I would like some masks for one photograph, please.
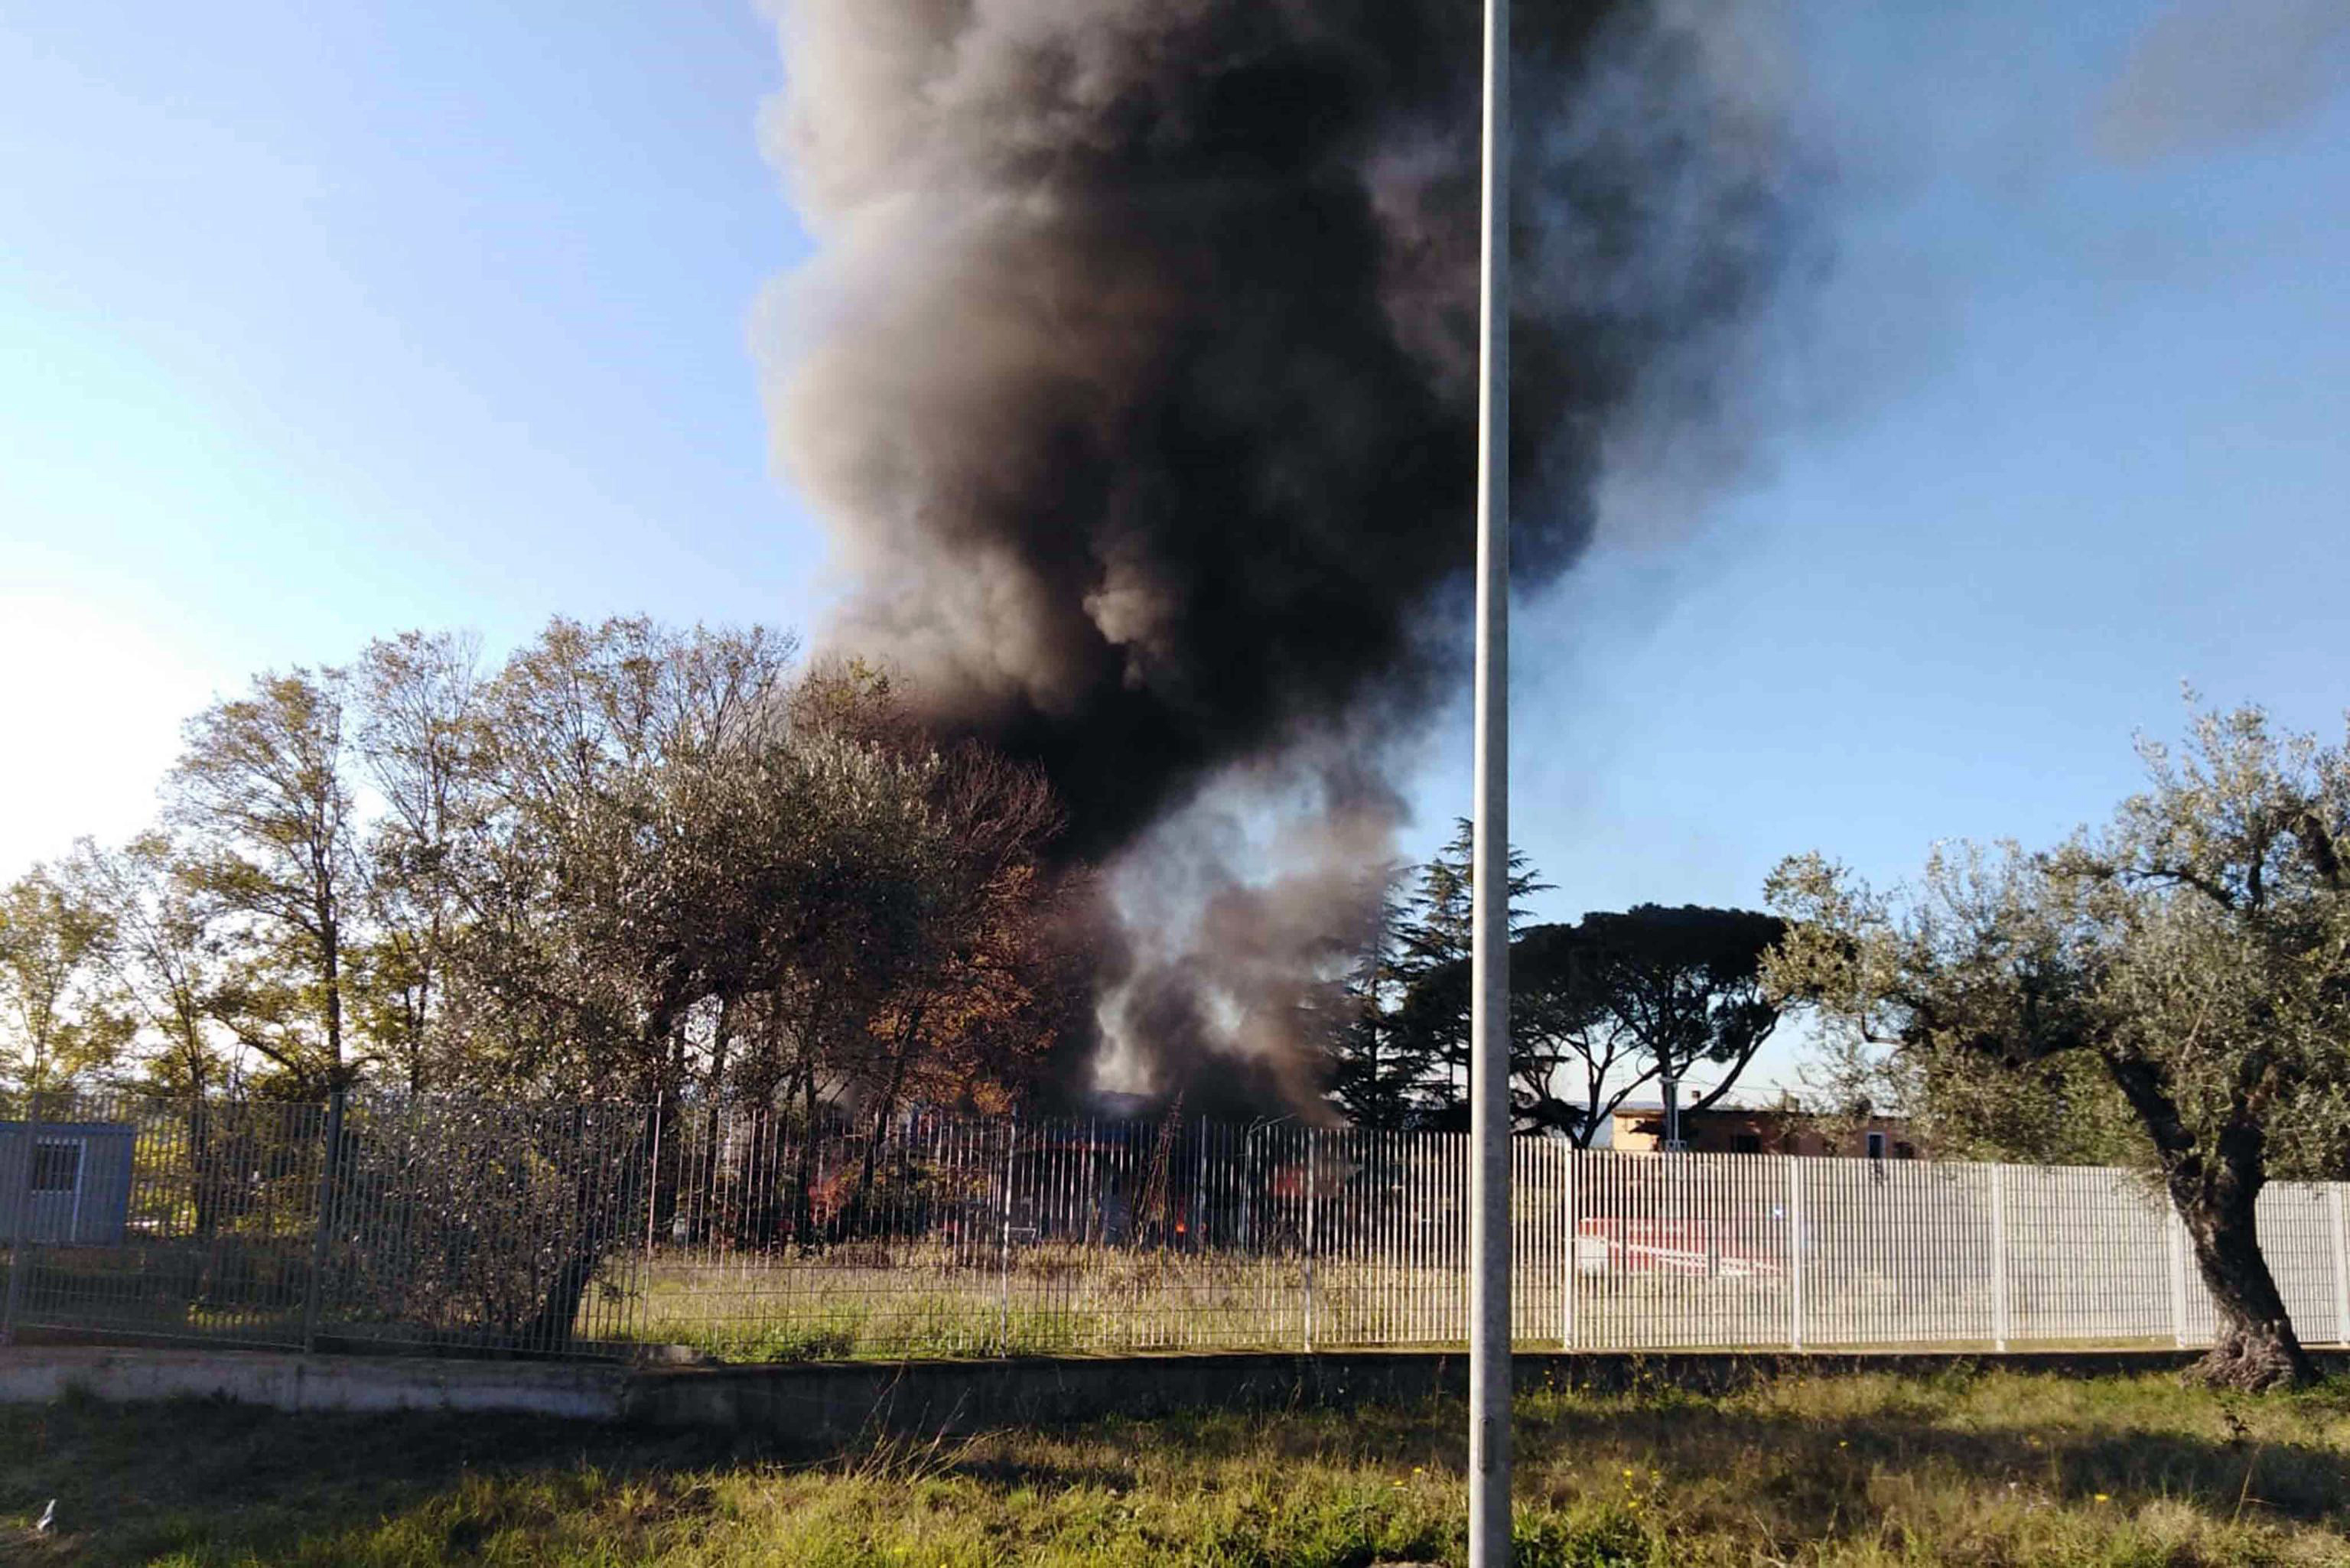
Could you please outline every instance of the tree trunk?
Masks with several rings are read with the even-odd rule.
[[[721,1218],[722,1169],[724,1148],[722,1141],[726,1129],[723,1107],[714,1089],[703,1112],[699,1155],[701,1162],[693,1196],[696,1209],[689,1234],[693,1241],[705,1244],[719,1235],[740,1231],[739,1215],[731,1232]],[[681,1168],[677,1185],[681,1189],[687,1179],[686,1168]],[[687,1158],[681,1148],[681,1161]]]
[[[2173,1197],[2189,1237],[2198,1271],[2219,1312],[2219,1338],[2210,1352],[2190,1370],[2190,1377],[2210,1386],[2249,1390],[2305,1386],[2316,1381],[2316,1370],[2298,1340],[2271,1271],[2259,1246],[2253,1211],[2258,1190],[2223,1177],[2204,1182],[2172,1181]]]
[[[314,902],[318,924],[319,957],[330,1071],[328,1087],[340,1085],[344,1080],[343,1022],[338,922],[331,883],[331,873],[315,858],[317,892]]]
[[[782,1234],[787,1219],[781,1164],[785,1117],[771,1089],[753,1104],[746,1116],[743,1163],[737,1179],[742,1198],[736,1206],[738,1248],[772,1252]]]
[[[876,1103],[862,1162],[858,1187],[846,1229],[847,1234],[862,1238],[866,1233],[870,1199],[877,1174],[879,1153],[903,1086],[925,1005],[917,1003],[899,1031],[889,1075]]]
[[[536,1313],[519,1325],[512,1349],[525,1353],[560,1354],[569,1348],[576,1334],[578,1311],[601,1260],[605,1224],[588,1161],[583,1159],[572,1174],[574,1220],[578,1231],[569,1238],[566,1255],[547,1281]],[[557,1147],[583,1151],[588,1144],[586,1111],[575,1105],[570,1110],[568,1133],[554,1140]]]
[[[216,1214],[211,1169],[210,1109],[206,1097],[208,1090],[197,1030],[184,1009],[179,1013],[184,1039],[188,1042],[188,1060],[191,1097],[188,1129],[190,1169],[195,1174],[191,1189],[193,1207],[194,1233],[199,1239],[209,1241],[215,1231]]]
[[[575,1341],[579,1311],[602,1260],[598,1251],[582,1249],[567,1257],[549,1281],[539,1311],[519,1329],[514,1348],[524,1353],[562,1354],[568,1351]]]
[[[650,1202],[656,1154],[657,1117],[648,1113],[622,1148],[616,1179],[592,1148],[599,1131],[579,1108],[573,1109],[570,1134],[554,1146],[580,1158],[574,1179],[574,1232],[567,1254],[547,1282],[538,1311],[520,1327],[512,1348],[526,1353],[565,1354],[575,1346],[581,1307],[606,1259],[637,1239],[629,1221],[642,1223],[634,1201]]]
[[[2317,1380],[2315,1369],[2298,1339],[2258,1241],[2256,1202],[2266,1179],[2265,1132],[2259,1116],[2241,1102],[2236,1115],[2213,1136],[2189,1131],[2158,1069],[2135,1055],[2104,1054],[2105,1065],[2154,1143],[2168,1195],[2189,1237],[2199,1272],[2218,1310],[2219,1334],[2212,1349],[2189,1374],[2193,1379],[2215,1386],[2251,1390],[2305,1386]]]
[[[717,1216],[721,1179],[721,1141],[724,1127],[723,1110],[726,1067],[733,1015],[733,1002],[723,998],[712,1040],[701,1137],[702,1165],[692,1199],[695,1208],[690,1234],[694,1241],[705,1242],[719,1232]],[[690,1163],[682,1158],[684,1144],[681,1138],[676,1163],[678,1192],[670,1208],[681,1199]],[[667,1210],[657,1210],[657,1221],[666,1232],[672,1215]],[[678,1122],[681,1133],[685,1123],[681,1115]]]
[[[815,1216],[814,1196],[816,1175],[818,1106],[816,1070],[812,1063],[806,1069],[802,1081],[803,1111],[801,1138],[794,1186],[794,1245],[802,1254],[817,1251],[818,1242]]]

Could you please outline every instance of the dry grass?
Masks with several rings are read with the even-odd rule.
[[[288,1417],[216,1406],[69,1406],[0,1411],[0,1552],[32,1563],[712,1564],[1352,1564],[1460,1561],[1461,1449],[1457,1406],[1105,1422],[1061,1432],[1012,1431],[944,1447],[885,1444],[817,1457],[538,1423],[432,1417]],[[1797,1377],[1718,1397],[1656,1388],[1618,1395],[1540,1395],[1519,1407],[1521,1562],[1548,1564],[2066,1565],[2070,1568],[2350,1563],[2350,1386],[2253,1400],[2189,1390],[2161,1376],[2080,1380],[1994,1372],[1973,1376]],[[24,1529],[47,1498],[57,1496],[62,1533],[36,1541]]]
[[[918,1241],[844,1247],[811,1256],[656,1257],[625,1303],[598,1302],[582,1332],[603,1338],[615,1321],[646,1342],[690,1346],[731,1362],[1208,1349],[1230,1350],[1462,1344],[1466,1332],[1466,1293],[1460,1267],[1414,1268],[1379,1260],[1269,1258],[1049,1244],[1020,1249],[1007,1275],[983,1250],[961,1256]],[[1789,1295],[1783,1279],[1635,1272],[1580,1280],[1571,1311],[1556,1279],[1523,1281],[1516,1310],[1523,1349],[1556,1349],[1570,1327],[1581,1349],[1640,1350],[1779,1347],[1788,1343]],[[1808,1335],[1814,1349],[1837,1345],[1991,1350],[1988,1306],[1979,1313],[1981,1337],[1969,1339],[1850,1303],[1840,1315],[1815,1300]]]

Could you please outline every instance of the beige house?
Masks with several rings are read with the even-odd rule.
[[[1905,1117],[1873,1116],[1852,1122],[1840,1119],[1826,1130],[1807,1117],[1772,1108],[1715,1106],[1700,1112],[1683,1112],[1680,1119],[1684,1147],[1690,1152],[1772,1154],[1905,1159],[1924,1158],[1924,1151]],[[1611,1116],[1610,1143],[1618,1151],[1652,1152],[1663,1147],[1664,1112],[1659,1105],[1629,1105],[1618,1107]]]

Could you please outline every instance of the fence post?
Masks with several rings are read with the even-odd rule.
[[[1203,1116],[1200,1118],[1196,1150],[1194,1190],[1186,1234],[1193,1252],[1204,1255],[1207,1244],[1206,1214],[1206,1173],[1207,1168],[1208,1118]]]
[[[656,1223],[660,1201],[665,1091],[657,1090],[651,1111],[650,1154],[641,1197],[647,1209],[640,1277],[635,1295],[639,1318],[633,1326],[640,1332],[649,1328],[655,1275],[654,1262]],[[673,1195],[673,1202],[682,1199],[681,1190]],[[678,1188],[682,1188],[682,1163]]]
[[[999,1309],[999,1355],[1008,1357],[1010,1354],[1009,1328],[1010,1270],[1014,1207],[1013,1189],[1018,1127],[1016,1114],[1007,1126],[1006,1151],[1003,1168],[1002,1227],[1000,1254]]]
[[[1788,1177],[1788,1240],[1790,1279],[1790,1309],[1789,1339],[1792,1351],[1803,1351],[1804,1293],[1804,1225],[1802,1163],[1800,1156],[1786,1156]]]
[[[1250,1161],[1251,1145],[1256,1130],[1253,1124],[1243,1129],[1239,1142],[1237,1187],[1238,1231],[1241,1250],[1244,1254],[1250,1251],[1252,1241],[1258,1231],[1254,1220],[1254,1211],[1258,1199],[1255,1188],[1251,1179],[1252,1166]],[[1227,1138],[1227,1152],[1232,1148]]]
[[[331,1088],[325,1126],[309,1272],[305,1295],[302,1349],[306,1355],[316,1353],[321,1310],[322,1285],[333,1225],[337,1180],[347,1091],[339,1081]]]
[[[1991,1166],[1991,1204],[1992,1240],[1992,1301],[1995,1349],[2003,1354],[2008,1350],[2011,1334],[2011,1313],[2004,1171],[2004,1165]]]
[[[35,1090],[29,1095],[22,1135],[23,1155],[19,1179],[11,1196],[10,1262],[4,1300],[0,1298],[0,1345],[12,1345],[29,1266],[27,1261],[33,1244],[31,1235],[34,1215],[34,1196],[41,1114],[41,1092]]]
[[[2345,1210],[2343,1183],[2335,1182],[2327,1186],[2332,1233],[2334,1267],[2337,1310],[2337,1344],[2350,1345],[2350,1233],[2345,1233]]]
[[[2167,1234],[2170,1275],[2171,1309],[2175,1345],[2182,1349],[2188,1347],[2187,1319],[2187,1282],[2185,1264],[2184,1227],[2174,1204],[2166,1199]]]
[[[1562,1299],[1561,1349],[1571,1352],[1575,1347],[1576,1293],[1579,1278],[1579,1224],[1578,1209],[1580,1166],[1586,1150],[1571,1143],[1564,1148],[1565,1172],[1564,1215],[1565,1233],[1565,1280]]]
[[[1305,1209],[1304,1231],[1305,1260],[1304,1348],[1310,1355],[1314,1348],[1315,1306],[1315,1253],[1317,1181],[1315,1155],[1315,1130],[1308,1128],[1304,1133],[1306,1176]]]

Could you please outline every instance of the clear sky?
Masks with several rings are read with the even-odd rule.
[[[2344,502],[2350,490],[2350,7],[2336,0],[2086,0],[2076,5],[1868,6],[1801,0],[1791,36],[1790,90],[1824,156],[1830,270],[1765,337],[1768,387],[1749,469],[1666,524],[1651,495],[1613,508],[1608,549],[1518,625],[1517,835],[1551,883],[1546,916],[1645,900],[1751,903],[1777,857],[1813,846],[1891,878],[1944,836],[2050,837],[2102,811],[2132,784],[2131,731],[2176,728],[2180,681],[2337,733],[2350,692]],[[824,540],[771,466],[747,326],[759,289],[806,253],[777,178],[759,161],[754,119],[785,67],[750,0],[140,4],[0,1],[0,877],[89,832],[119,836],[144,822],[182,716],[264,666],[344,659],[370,637],[411,626],[472,626],[497,648],[558,613],[811,624],[827,600]],[[1458,723],[1419,784],[1423,848],[1466,802],[1468,750]]]

